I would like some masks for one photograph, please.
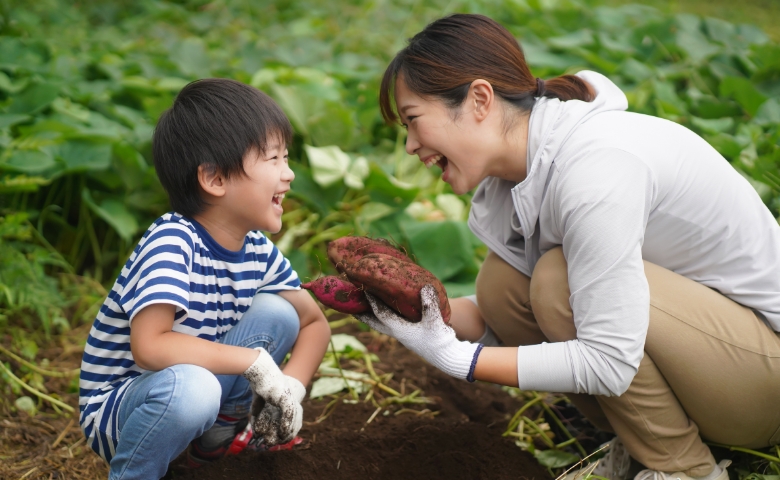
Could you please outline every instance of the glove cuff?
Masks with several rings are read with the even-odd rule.
[[[251,382],[257,381],[259,376],[268,371],[274,367],[278,370],[278,367],[269,353],[263,347],[256,347],[255,350],[259,352],[259,354],[255,361],[241,374]]]
[[[473,372],[476,365],[477,357],[483,346],[484,345],[472,343],[467,341],[460,341],[452,344],[450,348],[445,349],[439,357],[436,366],[445,373],[456,378],[473,381]]]
[[[306,387],[297,379],[291,376],[286,376],[287,384],[290,389],[294,399],[298,403],[302,402],[306,394]]]

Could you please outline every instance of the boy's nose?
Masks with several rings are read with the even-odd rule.
[[[282,176],[282,180],[287,182],[291,182],[295,179],[295,174],[293,170],[288,166],[290,165],[285,165],[285,167]]]

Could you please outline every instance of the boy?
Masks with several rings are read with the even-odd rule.
[[[252,434],[265,446],[292,442],[301,426],[304,386],[313,376],[327,348],[330,332],[326,319],[308,293],[299,289],[300,281],[288,261],[259,230],[278,232],[281,228],[282,200],[295,176],[288,166],[286,145],[291,141],[292,127],[280,108],[266,94],[239,82],[223,79],[205,79],[188,84],[160,119],[153,136],[153,156],[158,177],[169,196],[173,211],[154,221],[130,257],[95,320],[85,348],[80,379],[80,424],[92,448],[110,464],[110,479],[161,478],[170,462],[192,442],[187,456],[194,467],[242,449]],[[291,357],[282,374],[278,366],[291,349]],[[251,406],[253,423],[246,425]]]

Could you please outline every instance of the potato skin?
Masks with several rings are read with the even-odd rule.
[[[327,249],[328,258],[335,267],[339,273],[344,273],[348,265],[350,265],[356,262],[366,255],[373,254],[383,254],[391,256],[403,261],[413,262],[404,252],[397,248],[387,240],[382,238],[373,238],[357,236],[346,236],[329,242]]]
[[[356,286],[377,297],[406,319],[412,322],[419,322],[422,318],[422,305],[420,294],[422,287],[427,284],[432,284],[438,293],[440,310],[445,323],[449,323],[451,312],[445,288],[435,276],[425,269],[411,262],[402,260],[393,256],[377,253],[362,256],[356,263],[346,265],[345,272],[350,281]]]
[[[353,314],[358,314],[372,311],[370,305],[363,291],[347,280],[343,278],[335,276],[324,276],[314,281],[303,284],[300,286],[305,289],[310,290],[321,303],[342,313]]]

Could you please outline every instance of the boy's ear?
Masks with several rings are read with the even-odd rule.
[[[226,180],[219,170],[213,165],[203,164],[198,167],[198,180],[201,188],[208,194],[217,197],[225,196],[226,190]]]

